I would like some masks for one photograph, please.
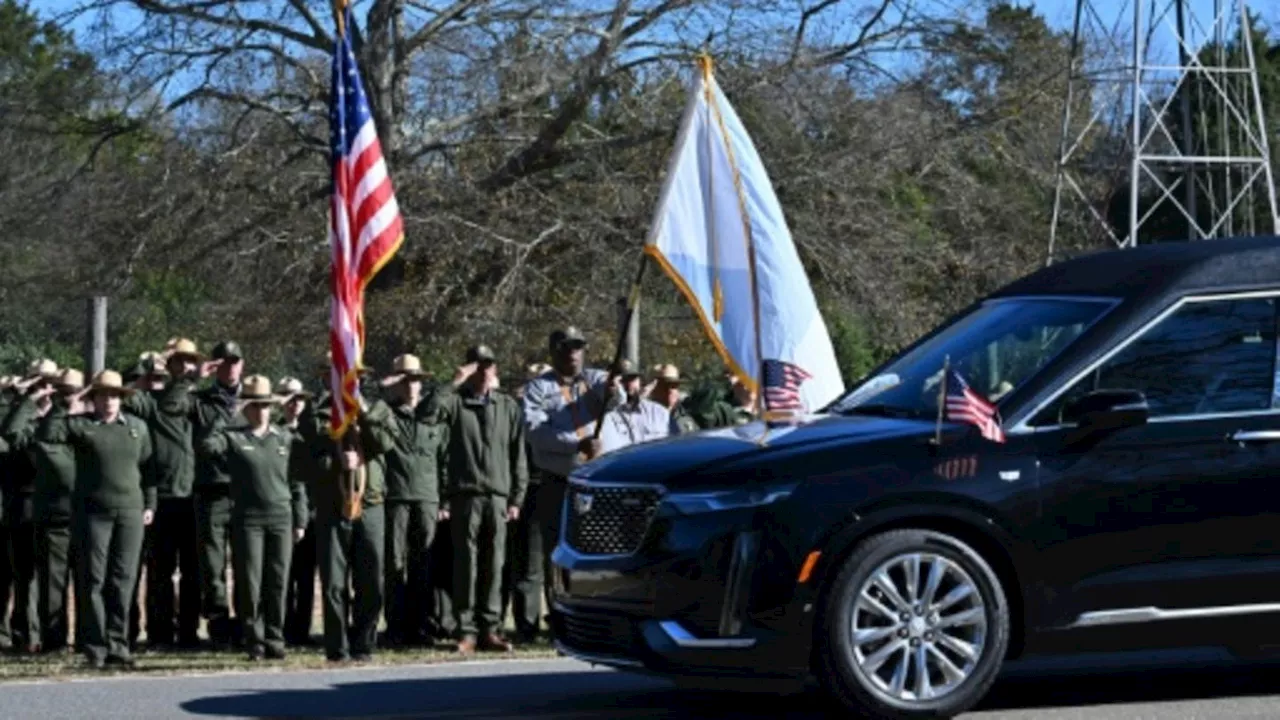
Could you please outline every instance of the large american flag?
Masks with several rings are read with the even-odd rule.
[[[983,437],[994,442],[1003,443],[1005,438],[995,406],[972,389],[960,374],[953,369],[948,369],[946,382],[945,415],[948,420],[977,426]]]
[[[765,360],[763,374],[764,401],[766,410],[775,411],[804,411],[805,407],[800,394],[800,386],[812,376],[797,365],[778,360]]]
[[[332,186],[329,235],[332,247],[330,340],[333,364],[331,371],[333,406],[329,432],[334,439],[342,437],[361,409],[358,376],[362,363],[365,334],[363,313],[365,288],[374,275],[393,257],[404,239],[403,223],[348,34],[344,29],[351,27],[352,13],[345,0],[340,0],[343,14],[332,61],[330,110]]]

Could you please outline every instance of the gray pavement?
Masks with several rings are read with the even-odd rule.
[[[664,681],[590,667],[571,659],[484,661],[425,666],[373,667],[340,670],[164,677],[128,677],[0,684],[0,718],[164,718],[168,717],[441,719],[445,718],[503,720],[519,718],[571,720],[781,718],[816,720],[827,718],[821,698],[814,693],[785,696],[681,690]],[[1235,718],[1280,718],[1280,672],[1266,667],[1227,667],[1212,653],[1163,660],[1147,656],[1042,661],[1012,666],[979,711],[964,716],[968,719],[1031,720],[1105,720]]]

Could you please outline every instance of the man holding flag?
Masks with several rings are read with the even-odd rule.
[[[372,277],[392,258],[403,241],[403,223],[349,36],[352,14],[346,0],[337,0],[338,34],[332,62],[330,109],[333,177],[329,233],[332,247],[330,344],[332,363],[331,378],[330,449],[334,459],[316,504],[320,565],[323,590],[325,649],[329,661],[367,660],[376,648],[377,626],[383,603],[384,493],[380,454],[390,447],[391,439],[376,426],[363,427],[358,419],[365,406],[359,386],[365,340],[364,291]],[[350,613],[347,604],[348,572],[354,589],[354,607]]]

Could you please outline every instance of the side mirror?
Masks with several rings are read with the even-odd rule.
[[[1063,410],[1061,420],[1063,424],[1074,423],[1083,430],[1094,431],[1114,431],[1143,425],[1147,423],[1150,415],[1148,403],[1143,393],[1135,390],[1096,390],[1068,404]]]

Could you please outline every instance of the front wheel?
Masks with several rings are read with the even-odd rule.
[[[999,580],[985,559],[966,544],[951,536],[927,530],[895,530],[863,540],[842,567],[827,600],[818,642],[820,679],[826,689],[846,707],[867,716],[886,719],[949,718],[967,711],[980,701],[995,680],[1006,653],[1009,634],[1009,609]]]

